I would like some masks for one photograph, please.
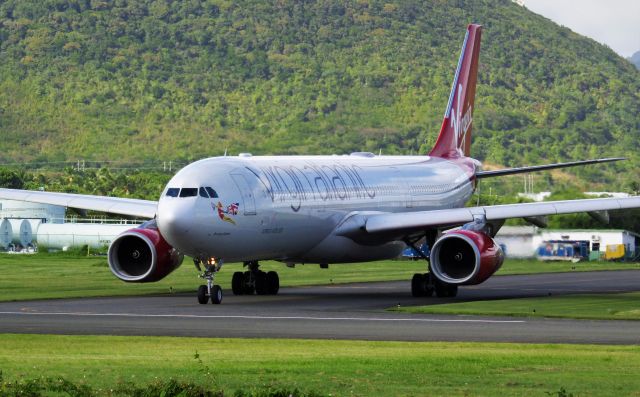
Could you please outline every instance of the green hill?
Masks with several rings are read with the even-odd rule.
[[[574,175],[620,189],[632,183],[640,166],[640,72],[611,50],[506,0],[375,1],[371,0],[277,1],[241,0],[178,1],[16,0],[0,2],[0,163],[33,161],[90,160],[190,160],[206,156],[249,151],[255,154],[340,153],[365,150],[390,154],[424,151],[436,140],[465,28],[470,21],[484,24],[473,150],[475,156],[492,164],[519,165],[605,156],[628,156],[627,163],[574,170]]]
[[[627,59],[636,66],[636,68],[640,69],[640,51],[636,51],[632,56]]]

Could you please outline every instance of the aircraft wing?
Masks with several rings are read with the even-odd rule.
[[[138,217],[151,219],[155,216],[157,208],[157,202],[155,201],[88,195],[22,190],[0,188],[0,199],[7,199],[54,205],[78,209],[89,210],[122,215]]]
[[[392,213],[374,214],[367,217],[363,228],[369,233],[388,232],[407,232],[439,226],[454,226],[472,222],[475,216],[480,216],[484,215],[487,221],[505,220],[513,218],[536,217],[550,215],[586,212],[594,212],[640,208],[640,196],[624,198],[609,198],[523,203],[503,205],[470,207],[427,211],[421,211],[401,213]]]
[[[530,166],[488,171],[480,171],[475,174],[478,179],[483,178],[525,173],[548,170],[568,167],[581,166],[585,165],[621,161],[627,158],[604,158],[602,159],[586,160],[570,162],[550,164],[535,166]]]

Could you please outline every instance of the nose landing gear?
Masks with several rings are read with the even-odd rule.
[[[215,258],[211,258],[205,261],[198,259],[194,259],[194,264],[199,271],[203,273],[198,277],[205,279],[207,284],[199,286],[197,296],[199,304],[206,304],[211,298],[211,303],[216,304],[220,304],[222,301],[222,288],[218,285],[214,285],[215,274],[219,271],[222,266],[222,261],[218,260]],[[201,264],[204,265],[204,272],[202,269]]]

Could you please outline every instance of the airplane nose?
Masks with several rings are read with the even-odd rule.
[[[167,202],[166,200],[162,200],[158,207],[157,222],[160,232],[167,242],[175,248],[182,252],[189,252],[190,242],[193,238],[191,228],[190,215],[192,211],[191,205],[185,202],[178,202],[175,200],[170,200],[173,202]]]

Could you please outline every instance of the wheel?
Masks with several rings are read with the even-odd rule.
[[[219,285],[215,285],[212,287],[211,296],[211,300],[212,304],[219,304],[221,303],[223,298],[222,291],[221,287]]]
[[[435,285],[435,293],[437,297],[446,297],[448,296],[447,291],[447,284],[438,280],[436,280]]]
[[[429,273],[425,273],[424,275],[425,279],[425,285],[424,283],[425,289],[425,296],[430,297],[434,294],[434,284],[433,280],[434,280],[433,276]]]
[[[243,294],[248,295],[253,295],[255,291],[255,288],[253,283],[252,282],[252,276],[250,271],[245,271],[243,274]]]
[[[243,295],[244,291],[244,276],[242,272],[234,272],[232,278],[232,291],[234,295]]]
[[[440,281],[436,281],[435,286],[435,292],[437,297],[455,297],[457,294],[458,289],[458,285],[445,283]]]
[[[207,290],[207,286],[205,285],[200,285],[198,289],[197,295],[198,301],[201,304],[206,304],[208,301]]]
[[[411,291],[413,297],[422,297],[426,296],[426,290],[425,286],[426,282],[425,278],[423,274],[417,273],[413,275],[411,282]]]
[[[277,272],[273,271],[269,271],[266,275],[267,281],[267,293],[271,295],[275,295],[278,293],[279,289],[279,277]]]
[[[266,273],[262,271],[258,271],[255,276],[255,289],[257,294],[260,295],[266,295],[268,292],[267,275]]]

